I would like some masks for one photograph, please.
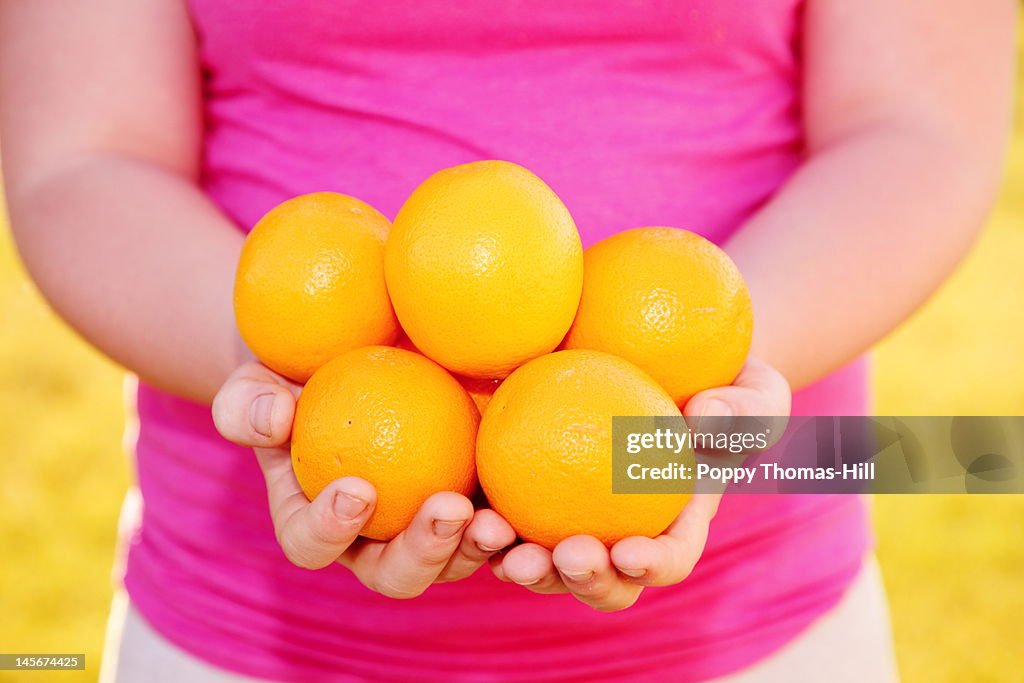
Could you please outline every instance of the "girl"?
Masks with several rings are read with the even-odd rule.
[[[506,158],[538,172],[572,208],[586,245],[630,226],[669,224],[696,230],[725,246],[749,281],[757,317],[754,356],[734,386],[705,392],[685,406],[688,414],[785,414],[791,405],[796,414],[857,414],[867,407],[865,350],[915,309],[955,266],[981,224],[999,179],[1010,101],[1015,3],[1010,0],[797,0],[598,3],[508,0],[468,3],[212,0],[10,0],[0,8],[0,122],[11,223],[26,266],[56,310],[95,345],[138,375],[137,480],[145,506],[130,534],[124,582],[130,602],[114,630],[106,677],[118,681],[403,681],[564,680],[889,681],[895,678],[882,590],[872,557],[863,502],[852,496],[732,496],[700,499],[659,540],[628,539],[609,551],[592,539],[575,536],[550,553],[529,543],[509,549],[514,533],[496,514],[449,492],[430,498],[408,530],[387,545],[354,540],[375,502],[371,485],[342,478],[310,504],[299,494],[286,457],[295,388],[247,358],[232,327],[231,280],[244,232],[269,208],[293,195],[326,188],[358,196],[391,216],[414,186],[437,169],[482,158]]]

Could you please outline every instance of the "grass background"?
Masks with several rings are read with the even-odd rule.
[[[49,311],[19,265],[0,210],[0,432],[4,446],[0,466],[0,652],[86,652],[88,671],[57,674],[19,674],[28,680],[95,681],[104,631],[113,584],[111,575],[118,509],[130,479],[130,463],[121,446],[123,372],[80,340]],[[1024,496],[880,496],[874,501],[878,551],[890,597],[901,674],[907,683],[974,683],[1022,680],[1024,666]],[[879,345],[873,357],[876,412],[880,414],[1024,414],[1024,200],[1024,131],[1018,118],[1005,188],[984,235],[956,275],[917,315]],[[17,673],[0,672],[0,681],[20,680]]]

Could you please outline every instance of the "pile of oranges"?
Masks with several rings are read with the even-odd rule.
[[[751,300],[739,271],[723,251],[695,233],[668,227],[639,228],[619,233],[583,250],[572,215],[551,188],[525,168],[504,161],[481,161],[439,171],[414,190],[392,224],[379,211],[355,198],[327,192],[298,196],[272,209],[250,232],[242,252],[235,283],[237,329],[254,354],[269,368],[305,386],[298,401],[292,437],[292,461],[298,481],[311,499],[334,478],[360,475],[376,487],[379,501],[363,535],[386,541],[404,529],[426,497],[444,489],[472,495],[479,483],[490,504],[523,538],[550,548],[572,534],[591,534],[610,545],[629,535],[655,536],[667,527],[686,503],[687,494],[613,495],[611,483],[612,416],[621,415],[680,415],[680,407],[698,391],[733,382],[746,358],[752,335]]]

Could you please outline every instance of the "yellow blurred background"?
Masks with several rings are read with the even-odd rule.
[[[19,265],[3,215],[0,211],[0,432],[4,449],[0,459],[0,609],[0,652],[86,652],[88,671],[53,674],[0,673],[0,681],[30,680],[95,681],[110,598],[117,513],[130,479],[130,461],[121,449],[123,372],[75,336],[47,308]],[[974,683],[1024,680],[1024,496],[877,496],[874,509],[879,553],[889,594],[902,676],[907,683]],[[1024,414],[1024,165],[1024,128],[1018,115],[1006,185],[985,233],[956,275],[916,316],[879,345],[874,355],[874,385],[878,415]]]

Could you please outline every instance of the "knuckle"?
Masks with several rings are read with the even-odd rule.
[[[408,586],[396,583],[386,579],[381,580],[379,578],[374,584],[374,590],[380,594],[391,599],[406,600],[418,597],[426,590],[426,586]]]
[[[683,563],[681,571],[676,574],[674,583],[680,582],[689,577],[695,568],[697,562],[697,558],[688,558]]]
[[[311,518],[309,526],[310,539],[313,543],[324,546],[334,546],[357,534],[361,526],[357,521],[340,519],[327,507],[318,508],[318,506],[313,506],[314,513]]]
[[[692,563],[682,563],[668,570],[655,575],[652,579],[650,585],[659,586],[671,586],[679,583],[683,581],[689,576],[692,571],[693,567]]]
[[[280,545],[287,559],[294,565],[300,568],[311,570],[322,568],[319,564],[313,561],[310,555],[289,537],[286,536],[280,539]]]
[[[696,564],[698,558],[680,548],[679,550],[673,553],[672,560],[664,573],[663,582],[667,584],[673,584],[681,582],[691,574]]]
[[[459,575],[461,574],[456,572],[444,571],[435,581],[435,583],[451,583],[460,580],[466,577],[463,575]]]
[[[619,600],[601,603],[594,605],[595,610],[605,613],[609,613],[621,611],[630,607],[635,603],[635,598],[628,600]]]
[[[625,609],[629,605],[620,605],[617,603],[599,603],[592,606],[595,610],[604,613],[613,613]]]
[[[413,549],[413,560],[415,564],[429,568],[433,568],[447,564],[454,554],[453,550],[437,544],[429,542],[425,542],[417,545]]]
[[[614,598],[610,597],[590,604],[596,611],[607,612],[615,612],[627,609],[636,603],[643,589],[639,588],[634,590],[620,592]]]
[[[571,589],[573,593],[592,601],[599,602],[606,600],[610,593],[610,587],[599,581],[593,580],[586,583],[574,583]]]
[[[480,567],[482,563],[469,561],[452,562],[441,574],[435,582],[441,582],[445,583],[458,581],[468,577],[477,571]]]
[[[692,557],[681,542],[673,538],[667,541],[669,545],[669,559],[663,566],[662,570],[656,573],[656,577],[660,585],[670,585],[680,582],[691,573],[696,562],[696,558]]]
[[[595,583],[596,584],[585,584],[582,586],[574,586],[571,592],[586,596],[589,600],[605,601],[611,592],[607,586],[603,586]]]

